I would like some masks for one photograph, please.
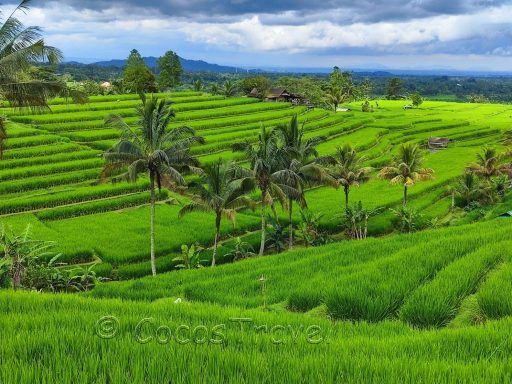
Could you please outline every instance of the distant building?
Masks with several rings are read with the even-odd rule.
[[[259,98],[260,96],[260,94],[258,90],[256,89],[258,88],[253,88],[249,94],[247,95],[250,97]]]
[[[433,137],[430,137],[428,141],[428,148],[431,149],[443,149],[447,148],[448,144],[449,144],[450,140],[449,138]]]
[[[289,92],[286,89],[282,88],[272,88],[274,89],[270,89],[265,98],[268,101],[280,101],[291,102],[291,101],[296,95],[293,94]]]
[[[404,111],[405,110],[414,108],[413,107],[413,106],[409,104],[407,104],[403,106]]]
[[[265,97],[261,97],[261,95],[257,89],[254,87],[248,95],[249,97],[262,98],[266,101],[279,102],[289,102],[298,105],[302,104],[309,105],[309,101],[302,96],[297,94],[292,93],[283,88],[272,88],[266,93]]]
[[[511,218],[512,216],[512,211],[507,211],[509,212],[506,212],[498,216],[498,217],[503,218]]]

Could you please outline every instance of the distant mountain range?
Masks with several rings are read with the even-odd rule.
[[[247,71],[247,70],[229,66],[224,66],[216,64],[212,64],[201,60],[193,60],[185,59],[180,57],[181,64],[184,70],[190,72],[207,72],[228,73],[232,73],[242,71]],[[106,68],[108,67],[123,68],[126,64],[127,59],[113,59],[113,60],[93,62],[86,65],[95,65]],[[151,57],[142,57],[147,66],[153,69],[157,68],[158,58],[150,56]],[[69,64],[78,64],[78,61],[68,62]]]
[[[467,70],[459,70],[451,68],[413,69],[392,69],[376,64],[363,66],[359,68],[343,68],[355,72],[363,76],[375,76],[379,77],[400,76],[472,76],[495,77],[508,77],[512,76],[512,72],[508,72],[492,71],[483,69]],[[214,64],[201,60],[191,60],[180,57],[180,61],[185,72],[200,72],[233,73],[239,72],[248,73],[285,73],[308,74],[327,74],[331,72],[332,68],[325,67],[325,68],[316,67],[309,68],[287,67],[273,67],[254,69]],[[71,58],[63,64],[78,66],[86,66],[108,68],[114,68],[120,71],[126,64],[127,59],[114,59],[106,61],[94,61],[94,59],[87,59]],[[151,56],[149,57],[143,57],[144,62],[153,70],[155,71],[157,67],[158,58]]]

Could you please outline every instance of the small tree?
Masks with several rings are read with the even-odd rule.
[[[362,103],[361,107],[361,111],[364,112],[373,112],[373,108],[371,106],[369,101],[367,100],[366,100]]]
[[[221,89],[222,93],[225,97],[231,97],[235,95],[237,91],[237,87],[235,83],[229,80],[226,80],[223,84]]]
[[[396,100],[401,98],[402,86],[401,80],[398,78],[392,78],[387,82],[386,86],[385,93],[387,99],[392,100]]]
[[[258,92],[258,96],[262,99],[266,97],[270,88],[271,88],[272,84],[269,78],[261,75],[260,76],[250,77],[245,78],[240,81],[240,87],[245,94],[249,94],[254,88]]]
[[[155,76],[146,65],[138,51],[134,48],[130,53],[123,74],[123,81],[125,88],[132,92],[139,94],[142,100],[145,100],[145,93],[150,92],[156,92],[157,90]]]
[[[158,63],[159,72],[158,83],[160,88],[172,88],[178,86],[181,82],[181,77],[183,73],[183,69],[179,57],[175,52],[171,51],[167,51],[163,56],[159,58]]]
[[[251,257],[255,255],[253,247],[247,242],[243,241],[240,237],[236,237],[233,247],[229,252],[224,255],[224,258],[231,259],[234,261],[245,259]]]
[[[403,233],[410,233],[415,231],[418,225],[418,222],[421,217],[421,215],[415,208],[408,206],[403,205],[396,209],[390,209],[395,215],[398,221],[398,226],[399,230]]]
[[[411,100],[412,104],[414,107],[418,107],[423,103],[423,99],[420,93],[418,92],[416,92],[411,95]]]
[[[505,174],[509,172],[511,168],[510,164],[504,164],[505,155],[499,154],[495,148],[483,148],[482,152],[478,153],[476,157],[477,158],[476,162],[472,163],[467,166],[467,170],[473,172],[487,181],[490,181],[491,178]]]
[[[24,231],[19,235],[9,232],[2,226],[0,233],[0,245],[3,255],[0,260],[0,264],[3,269],[7,270],[14,290],[24,287],[29,288],[40,288],[40,284],[34,284],[38,278],[41,263],[41,259],[53,256],[48,265],[52,265],[56,259],[61,255],[49,252],[54,247],[55,243],[43,241],[34,240],[32,236],[32,229],[31,225],[27,225]]]
[[[336,112],[338,108],[338,106],[347,100],[347,98],[342,89],[338,87],[332,87],[325,95],[325,102]]]
[[[369,181],[370,177],[371,167],[363,167],[363,163],[366,159],[365,157],[359,156],[355,148],[349,144],[346,144],[342,147],[338,147],[334,156],[325,158],[329,163],[333,165],[331,172],[332,176],[336,179],[338,185],[343,187],[345,198],[345,209],[348,209],[350,188],[353,186],[358,186]]]
[[[417,182],[432,179],[434,171],[430,168],[422,168],[421,166],[423,162],[423,154],[417,144],[408,143],[400,145],[398,154],[395,158],[392,165],[382,168],[379,173],[379,177],[390,180],[391,184],[402,184],[404,188],[403,199],[403,205],[407,205],[407,196],[408,188]]]
[[[217,95],[220,94],[220,90],[221,91],[218,84],[216,83],[211,83],[209,87],[209,93],[213,95]]]
[[[368,223],[370,218],[375,215],[381,211],[381,209],[368,210],[364,208],[361,201],[358,202],[347,207],[345,211],[346,228],[349,235],[352,239],[361,240],[366,239],[368,232]]]
[[[204,267],[205,260],[200,259],[202,248],[198,247],[194,245],[189,246],[185,244],[181,246],[181,256],[175,257],[172,261],[179,263],[174,267],[177,269],[193,269],[200,268]]]
[[[450,188],[452,195],[453,205],[456,204],[461,207],[464,208],[470,207],[474,202],[482,202],[488,199],[490,194],[490,188],[480,181],[474,172],[467,172],[459,178],[454,186]]]
[[[236,209],[246,207],[254,208],[254,202],[246,195],[256,188],[252,179],[233,179],[233,170],[231,164],[223,161],[220,159],[212,165],[205,166],[200,181],[190,183],[190,189],[194,192],[193,201],[182,208],[179,213],[179,217],[183,217],[186,214],[197,211],[208,212],[213,212],[215,215],[215,236],[212,260],[212,266],[215,266],[217,249],[220,233],[220,229],[221,221],[223,216],[234,223],[236,215]]]
[[[311,246],[322,245],[327,243],[331,240],[328,234],[320,229],[320,221],[323,215],[318,213],[313,212],[307,209],[305,209],[300,211],[301,220],[298,226],[297,233],[297,238],[303,241],[306,247]]]
[[[199,92],[201,91],[203,87],[203,83],[201,79],[195,79],[192,84],[194,91]]]

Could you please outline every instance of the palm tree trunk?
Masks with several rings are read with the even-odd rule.
[[[155,249],[154,230],[155,208],[155,184],[154,175],[150,173],[150,251],[151,265],[152,275],[156,277]]]
[[[211,266],[214,267],[216,263],[216,258],[218,242],[220,232],[221,214],[217,213],[216,215],[215,232],[214,248],[213,251],[212,262]]]
[[[345,202],[345,208],[348,209],[349,201],[349,187],[347,184],[345,187],[344,185]]]
[[[271,208],[271,209],[273,213],[275,221],[275,223],[279,225],[280,224],[278,215],[275,207],[275,203],[273,202],[272,201]]]
[[[22,268],[18,255],[17,255],[13,257],[13,263],[12,267],[13,271],[13,289],[16,290],[21,286],[21,282]]]
[[[407,185],[404,185],[404,189],[403,202],[404,207],[407,203],[407,193],[408,189]]]
[[[451,198],[451,211],[453,211],[455,207],[455,191],[452,191]]]
[[[288,209],[289,217],[289,249],[292,249],[293,247],[293,224],[292,220],[293,208],[293,202],[292,198],[289,198],[289,205]]]
[[[264,201],[262,201],[261,210],[261,240],[259,254],[261,256],[263,255],[265,247],[266,224],[266,217],[265,215],[266,205]]]

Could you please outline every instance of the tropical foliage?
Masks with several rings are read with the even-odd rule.
[[[378,175],[382,178],[390,180],[391,184],[398,184],[403,185],[404,190],[403,195],[403,205],[407,204],[407,196],[408,188],[412,186],[417,182],[432,179],[434,172],[431,168],[422,168],[423,159],[423,155],[418,145],[409,143],[400,145],[398,154],[395,158],[392,165],[382,168]]]
[[[234,150],[243,151],[246,159],[249,161],[251,168],[247,169],[240,167],[235,168],[235,176],[243,180],[247,179],[258,186],[261,196],[261,238],[259,256],[263,255],[265,247],[266,221],[266,210],[269,205],[274,211],[275,203],[279,202],[283,207],[287,207],[287,198],[297,199],[301,199],[301,193],[296,184],[292,182],[295,178],[294,172],[286,167],[286,163],[283,151],[279,148],[277,136],[275,131],[269,131],[262,125],[256,144],[249,143],[248,141],[234,145]]]
[[[152,274],[156,276],[154,226],[156,196],[155,191],[156,187],[160,190],[165,182],[171,187],[182,186],[186,185],[182,172],[197,172],[198,161],[190,154],[190,147],[195,144],[205,143],[203,138],[195,135],[195,130],[185,126],[173,129],[167,130],[169,124],[175,115],[170,102],[152,97],[136,109],[138,120],[136,129],[129,126],[120,115],[112,115],[107,118],[106,125],[120,130],[122,139],[103,155],[107,162],[101,174],[101,180],[113,175],[113,181],[127,180],[134,183],[141,174],[149,175],[150,184],[150,246]],[[119,174],[114,174],[119,170],[125,171]]]
[[[195,211],[213,212],[215,216],[215,229],[214,244],[212,260],[212,266],[215,266],[218,242],[220,235],[220,229],[221,221],[223,216],[235,224],[236,210],[241,208],[248,207],[253,208],[254,202],[246,195],[256,188],[252,179],[248,178],[235,179],[232,164],[219,160],[212,164],[204,166],[200,180],[192,182],[188,187],[194,194],[193,201],[182,208],[179,213],[180,217]]]
[[[337,147],[335,155],[326,159],[328,163],[332,164],[330,171],[332,175],[336,180],[338,185],[342,187],[345,195],[345,209],[347,209],[349,204],[349,198],[350,188],[353,186],[358,186],[369,181],[370,177],[371,168],[363,165],[366,160],[365,156],[360,156],[352,145],[346,144],[341,147]]]
[[[307,204],[304,192],[306,187],[313,185],[336,185],[336,182],[322,165],[317,161],[318,153],[315,147],[325,139],[321,136],[317,136],[307,139],[304,138],[304,124],[299,128],[298,116],[294,115],[291,119],[289,124],[281,124],[276,127],[276,133],[280,139],[280,151],[287,171],[286,175],[288,176],[287,184],[293,187],[292,193],[288,196],[288,204],[289,238],[288,245],[290,249],[293,247],[293,203],[295,200],[301,208],[305,208]]]

